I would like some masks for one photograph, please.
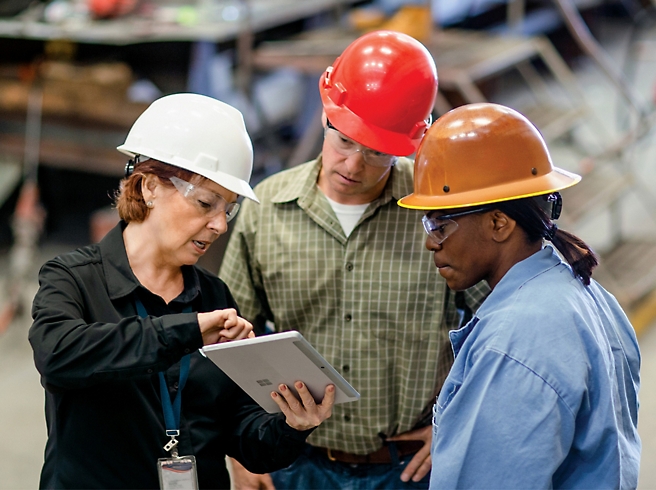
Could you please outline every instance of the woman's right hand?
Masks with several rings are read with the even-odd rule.
[[[321,402],[317,404],[307,387],[302,381],[297,381],[293,384],[299,396],[298,399],[284,383],[278,386],[280,393],[276,392],[271,393],[272,398],[280,408],[286,418],[286,423],[291,427],[299,431],[307,430],[318,426],[325,420],[331,416],[335,398],[335,386],[331,384],[325,388],[324,396]]]
[[[244,319],[238,316],[236,310],[232,308],[228,308],[197,314],[198,321],[204,345],[213,344],[228,341],[255,337],[251,323]]]

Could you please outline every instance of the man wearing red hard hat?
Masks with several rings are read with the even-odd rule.
[[[225,255],[220,274],[233,293],[243,316],[260,329],[299,330],[362,395],[358,402],[335,405],[332,417],[310,435],[305,453],[290,468],[265,476],[251,475],[233,464],[234,483],[240,488],[346,488],[427,488],[430,468],[430,409],[453,360],[447,330],[458,327],[462,318],[476,309],[489,290],[481,285],[455,295],[436,272],[423,248],[423,231],[416,226],[422,212],[399,208],[395,202],[412,191],[413,174],[412,161],[405,157],[414,153],[429,124],[437,92],[437,73],[433,59],[425,47],[411,36],[391,31],[376,31],[356,38],[318,80],[323,106],[324,141],[321,155],[315,160],[271,176],[255,188],[260,205],[245,202]]]

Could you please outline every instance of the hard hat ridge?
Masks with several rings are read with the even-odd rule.
[[[257,198],[249,184],[253,166],[253,150],[251,140],[247,132],[241,112],[231,106],[213,98],[197,94],[187,93],[179,93],[162,97],[153,102],[136,120],[127,136],[125,143],[116,149],[133,158],[138,155],[158,160],[194,172],[211,180],[231,191],[258,202]]]

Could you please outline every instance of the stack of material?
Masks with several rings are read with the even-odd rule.
[[[132,102],[128,97],[128,90],[133,83],[133,73],[129,66],[123,63],[107,63],[84,65],[58,61],[46,61],[33,65],[0,70],[0,153],[22,160],[26,149],[26,122],[30,98],[39,100],[40,131],[38,152],[40,162],[48,165],[119,176],[125,163],[123,157],[114,149],[122,141],[134,120],[144,111],[148,104]]]
[[[44,116],[57,116],[84,119],[93,122],[128,127],[148,105],[130,102],[127,97],[127,91],[133,81],[133,75],[130,67],[123,63],[103,63],[91,65],[77,65],[67,62],[49,61],[39,64],[33,76],[19,76],[27,70],[17,70],[18,78],[5,77],[0,79],[0,111],[15,112],[24,112],[27,105],[28,95],[33,84],[40,84],[43,91],[43,105],[42,112]]]

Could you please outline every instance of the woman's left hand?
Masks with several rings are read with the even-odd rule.
[[[197,317],[204,345],[213,344],[228,341],[254,337],[253,328],[252,324],[246,320],[238,316],[236,310],[232,308],[228,308],[202,313],[198,313]]]
[[[326,387],[323,399],[318,405],[312,395],[302,381],[296,381],[294,385],[300,397],[300,401],[285,384],[279,385],[280,394],[272,391],[271,396],[280,408],[286,417],[286,421],[289,426],[300,431],[307,430],[318,426],[325,420],[331,416],[335,398],[335,388],[333,384]]]

